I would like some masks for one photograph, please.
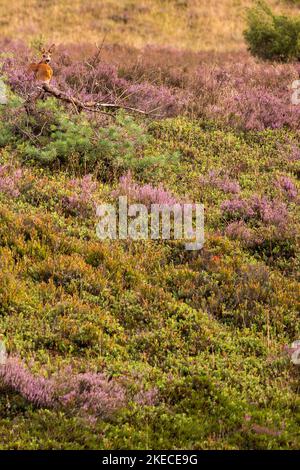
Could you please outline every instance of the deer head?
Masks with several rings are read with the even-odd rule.
[[[51,62],[51,57],[53,52],[55,48],[55,44],[52,44],[50,48],[47,50],[44,48],[41,49],[42,57],[42,61],[40,62],[48,64]]]

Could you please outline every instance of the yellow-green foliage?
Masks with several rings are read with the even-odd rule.
[[[0,399],[0,421],[1,449],[38,448],[113,448],[200,449],[297,448],[299,423],[298,372],[282,349],[299,337],[299,249],[296,233],[299,228],[299,208],[295,201],[289,201],[274,183],[281,175],[288,175],[298,188],[299,163],[289,157],[294,145],[299,146],[298,134],[279,131],[239,134],[211,123],[194,122],[183,117],[143,124],[142,146],[131,146],[131,162],[149,155],[176,155],[177,160],[164,171],[139,171],[143,167],[129,166],[138,182],[162,183],[180,197],[204,202],[206,209],[206,240],[204,248],[198,253],[186,252],[180,241],[159,242],[99,241],[95,234],[95,211],[81,212],[81,205],[72,212],[66,210],[65,199],[75,193],[70,179],[79,178],[84,172],[84,166],[74,166],[68,150],[64,152],[64,165],[60,168],[46,164],[42,170],[38,159],[26,160],[24,142],[32,148],[33,144],[10,129],[0,152],[0,164],[22,166],[23,172],[17,198],[0,191],[0,331],[5,336],[9,353],[19,354],[35,373],[54,373],[71,363],[76,371],[96,370],[127,379],[128,384],[158,389],[158,402],[152,405],[130,404],[111,419],[97,421],[93,426],[68,412],[36,408],[16,393],[3,388]],[[224,235],[228,222],[220,207],[231,196],[209,181],[209,171],[224,169],[240,186],[239,197],[248,200],[254,193],[285,201],[288,207],[289,228],[280,232],[257,219],[247,221],[256,241],[252,244]],[[118,177],[114,172],[102,173],[97,169],[98,178],[93,196],[98,201],[110,201]],[[108,147],[122,148],[123,134],[104,131]],[[79,118],[74,117],[67,122],[63,139]],[[51,140],[45,131],[43,144],[55,146],[58,139]],[[105,162],[105,155],[98,153],[98,164]],[[85,124],[93,133],[93,122]],[[59,121],[65,117],[57,109]],[[83,141],[83,152],[89,152]],[[129,126],[138,126],[133,120]]]

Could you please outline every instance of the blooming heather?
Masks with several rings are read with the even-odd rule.
[[[8,357],[4,364],[0,366],[0,379],[4,385],[15,392],[19,393],[29,402],[39,407],[54,408],[68,408],[70,411],[94,418],[103,417],[110,415],[125,405],[128,400],[127,394],[125,388],[114,379],[108,379],[104,374],[100,373],[87,372],[81,373],[74,373],[70,366],[48,378],[32,374],[20,359],[13,357]],[[155,388],[147,390],[141,389],[133,398],[134,402],[141,405],[154,405],[158,397],[158,390]]]
[[[125,390],[113,380],[109,381],[104,375],[90,372],[75,374],[70,368],[51,378],[46,378],[32,374],[19,359],[13,357],[9,357],[4,365],[0,367],[0,376],[1,380],[5,386],[22,395],[26,400],[35,405],[41,407],[67,407],[79,412],[89,413],[95,416],[104,416],[110,414],[122,406],[125,402]]]
[[[275,225],[282,228],[286,225],[288,218],[288,212],[286,204],[278,199],[270,200],[264,196],[253,195],[250,199],[241,199],[237,198],[224,201],[221,205],[221,211],[230,218],[247,220],[252,218],[260,220],[266,224]]]
[[[12,197],[18,197],[20,193],[19,188],[19,183],[22,176],[22,169],[14,169],[8,165],[0,165],[0,192],[4,193]]]
[[[38,377],[29,372],[17,358],[9,357],[4,365],[0,367],[0,378],[5,385],[11,389],[19,393],[28,401],[37,406],[46,407],[51,407],[55,405],[54,392],[54,386],[52,382],[43,377]]]
[[[150,184],[140,185],[135,182],[134,181],[130,172],[120,178],[119,187],[111,194],[115,197],[122,195],[127,196],[130,201],[134,201],[149,206],[152,204],[165,204],[172,205],[178,203],[177,199],[169,192],[164,189],[162,185],[155,187]]]
[[[78,215],[85,216],[89,211],[94,204],[94,194],[97,187],[97,183],[93,180],[92,175],[89,174],[80,179],[74,179],[70,181],[70,187],[73,192],[73,194],[69,196],[65,196],[63,199],[63,205],[66,210],[71,213],[75,213]]]
[[[285,176],[280,176],[275,183],[277,187],[278,187],[285,193],[289,200],[295,200],[298,194],[297,189],[295,185],[289,177]]]
[[[85,61],[72,60],[65,50],[63,53],[54,57],[54,66],[55,71],[53,83],[70,95],[75,95],[85,101],[95,100],[99,101],[124,103],[128,106],[137,107],[145,111],[150,111],[156,109],[160,115],[171,116],[178,113],[187,103],[187,94],[163,85],[154,85],[145,78],[142,83],[128,81],[119,75],[119,71],[115,65],[101,61],[92,68],[87,66]],[[29,50],[22,43],[10,42],[2,47],[11,53],[3,59],[2,72],[8,76],[8,82],[12,89],[23,96],[27,96],[35,90],[33,75],[27,72],[28,65],[33,59]]]
[[[229,237],[233,239],[238,239],[244,242],[248,245],[250,245],[253,240],[253,235],[252,230],[248,228],[244,221],[234,221],[236,222],[232,222],[226,227],[225,232],[225,234]]]
[[[98,374],[89,372],[78,374],[70,374],[66,373],[61,376],[56,383],[57,391],[59,391],[59,395],[58,399],[60,404],[95,416],[102,417],[112,413],[125,404],[126,396],[124,389],[113,380],[108,381],[104,374]]]
[[[279,226],[283,227],[287,222],[288,214],[287,207],[285,203],[281,201],[276,199],[272,200],[269,200],[265,197],[252,196],[251,203],[253,208],[258,214],[263,222],[270,224]]]
[[[223,121],[243,129],[254,130],[273,129],[287,127],[298,129],[300,120],[300,106],[291,105],[291,83],[298,78],[297,64],[259,64],[247,54],[231,54],[214,57],[213,63],[209,54],[201,53],[196,54],[163,48],[146,48],[140,51],[140,57],[138,65],[136,59],[136,50],[128,48],[119,50],[118,67],[115,58],[115,50],[107,48],[103,53],[106,59],[89,68],[86,58],[91,51],[87,51],[81,46],[70,45],[55,54],[53,66],[55,70],[54,82],[68,94],[74,94],[83,100],[107,101],[121,103],[148,111],[158,108],[158,113],[163,116],[173,116],[188,111],[194,115]],[[26,96],[34,90],[34,81],[26,71],[28,63],[33,60],[32,53],[23,43],[10,41],[1,41],[0,46],[4,56],[0,70],[7,76],[8,82],[17,93]]]
[[[236,194],[240,192],[240,186],[238,182],[234,180],[231,180],[228,175],[221,176],[218,172],[217,172],[213,170],[209,172],[207,176],[204,176],[200,178],[200,182],[201,184],[214,186],[226,193],[229,193]]]
[[[135,401],[136,403],[141,405],[152,406],[156,404],[158,397],[158,389],[155,387],[148,390],[143,390],[138,393],[135,397]]]
[[[244,219],[248,219],[254,216],[255,212],[252,207],[251,201],[237,198],[233,198],[235,199],[225,200],[221,205],[221,209],[223,213],[231,217],[231,218]]]

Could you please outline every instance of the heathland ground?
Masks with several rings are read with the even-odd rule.
[[[299,76],[299,63],[280,64],[264,63],[250,56],[243,39],[247,1],[230,0],[218,1],[53,1],[41,0],[0,2],[0,71],[6,83],[8,102],[0,107],[0,333],[9,355],[5,366],[0,366],[0,449],[299,449],[299,367],[291,362],[292,343],[299,339],[299,247],[300,105],[291,105],[292,84]],[[100,241],[96,235],[96,204],[109,202],[115,204],[119,195],[126,195],[130,201],[146,203],[201,202],[205,205],[205,246],[198,252],[186,252],[183,241]],[[56,41],[57,49],[53,56],[54,85],[83,101],[111,102],[153,112],[148,115],[113,110],[109,113],[81,112],[50,97],[40,100],[27,114],[23,103],[37,87],[26,69],[31,60],[39,57],[38,46]],[[300,12],[295,1],[269,1],[273,9],[295,15]]]

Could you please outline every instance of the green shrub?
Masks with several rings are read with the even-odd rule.
[[[27,164],[53,169],[57,167],[79,173],[92,172],[103,181],[111,181],[119,177],[129,170],[140,175],[160,175],[165,174],[166,169],[173,167],[178,163],[178,152],[162,152],[155,147],[153,137],[147,133],[145,126],[138,123],[132,117],[120,112],[112,123],[106,127],[99,127],[96,121],[88,118],[86,114],[74,115],[69,115],[65,109],[59,105],[55,99],[48,99],[37,103],[36,110],[29,118],[24,113],[14,109],[22,106],[20,102],[13,102],[0,114],[3,118],[0,123],[0,148],[10,144],[16,149],[21,160]]]
[[[21,105],[21,99],[9,91],[7,87],[8,101],[6,105],[0,105],[0,149],[4,147],[15,140],[14,127],[12,123],[12,119],[14,115],[15,110]]]
[[[300,55],[300,19],[274,15],[269,7],[263,1],[259,1],[254,8],[248,10],[248,29],[243,33],[248,44],[250,52],[254,55],[265,60],[274,60],[284,62],[299,59]]]

